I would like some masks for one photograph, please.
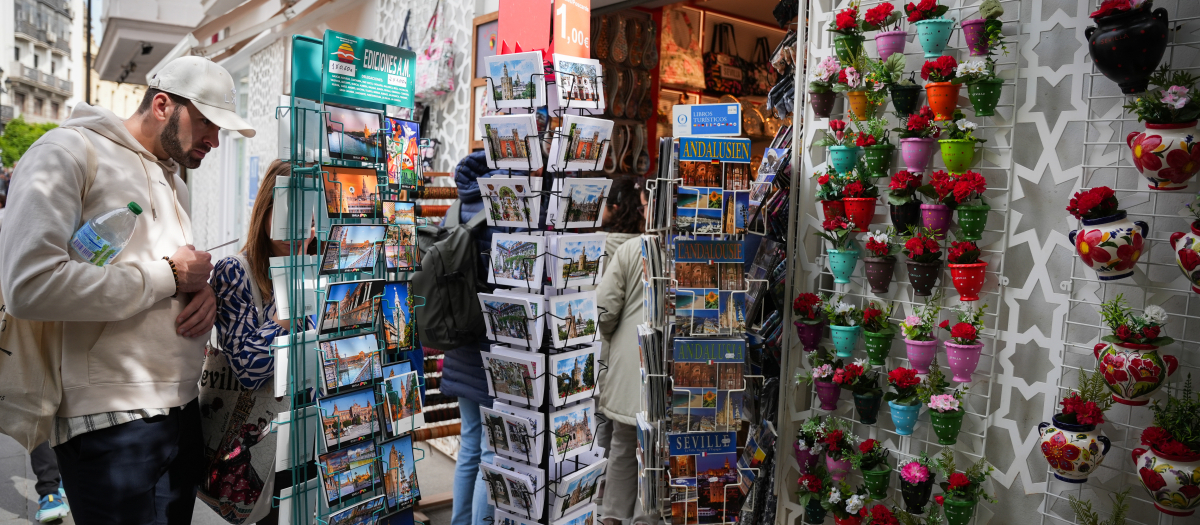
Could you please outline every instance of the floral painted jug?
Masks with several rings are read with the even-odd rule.
[[[1165,453],[1152,449],[1135,448],[1131,453],[1135,469],[1143,485],[1151,496],[1155,506],[1160,512],[1173,516],[1182,517],[1191,516],[1200,505],[1200,454],[1180,456]]]
[[[1089,475],[1100,466],[1111,445],[1110,440],[1092,425],[1066,423],[1060,419],[1061,413],[1053,416],[1053,423],[1043,422],[1038,427],[1041,435],[1040,444],[1041,451],[1053,470],[1056,478],[1067,483],[1085,483]]]
[[[1149,188],[1156,190],[1184,190],[1188,185],[1188,181],[1200,171],[1200,144],[1196,142],[1197,120],[1185,123],[1165,124],[1147,123],[1144,131],[1133,131],[1127,135],[1127,144],[1131,150],[1134,165],[1147,180]]]
[[[1098,366],[1109,388],[1112,392],[1114,401],[1125,405],[1140,406],[1147,404],[1151,395],[1159,389],[1169,376],[1175,373],[1179,363],[1176,357],[1170,355],[1160,356],[1156,347],[1152,345],[1131,343],[1115,344],[1105,342],[1095,345],[1094,354],[1098,361]]]
[[[1190,226],[1190,232],[1175,232],[1170,237],[1171,246],[1174,252],[1177,264],[1190,283],[1194,292],[1200,293],[1200,221],[1195,221]]]
[[[1144,236],[1148,234],[1148,224],[1143,221],[1130,221],[1125,211],[1119,211],[1113,215],[1096,219],[1081,219],[1083,227],[1078,230],[1072,230],[1068,235],[1082,261],[1096,272],[1099,280],[1107,281],[1123,279],[1133,274],[1133,267],[1146,249]]]

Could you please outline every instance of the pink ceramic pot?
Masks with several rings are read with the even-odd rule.
[[[836,410],[841,390],[840,386],[830,381],[823,381],[815,380],[816,389],[821,409],[827,411],[831,411]]]
[[[899,31],[878,32],[875,37],[878,54],[881,61],[885,60],[891,55],[895,53],[903,53],[906,44],[907,36],[907,31]]]
[[[963,21],[960,25],[966,42],[972,56],[986,56],[988,53],[989,45],[984,31],[986,19],[979,18],[970,20]]]
[[[902,138],[900,142],[902,158],[908,171],[912,173],[923,173],[929,166],[935,152],[939,151],[939,143],[937,138]]]
[[[827,471],[835,482],[841,482],[848,474],[851,467],[851,462],[849,458],[844,458],[841,460],[833,460],[827,455],[825,459]]]
[[[953,211],[949,206],[942,204],[921,204],[921,225],[932,230],[936,239],[943,240],[950,225]]]
[[[819,454],[813,454],[810,449],[806,448],[802,450],[800,447],[800,440],[796,440],[793,445],[795,458],[799,467],[799,472],[801,476],[806,475],[809,471],[817,462]]]
[[[916,370],[920,374],[928,374],[930,371],[929,367],[936,355],[938,340],[924,341],[915,341],[905,338],[906,352],[910,367]]]
[[[799,321],[794,321],[798,337],[805,352],[810,352],[815,351],[822,338],[825,321],[812,324]]]
[[[944,343],[947,354],[949,366],[953,374],[952,381],[963,383],[968,383],[972,381],[972,375],[977,367],[981,354],[983,343],[978,343],[971,345],[962,345],[948,341]]]

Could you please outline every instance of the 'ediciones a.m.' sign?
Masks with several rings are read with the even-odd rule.
[[[324,37],[324,59],[326,66],[322,87],[323,93],[353,98],[366,101],[412,108],[415,85],[415,53],[395,47],[326,29]]]

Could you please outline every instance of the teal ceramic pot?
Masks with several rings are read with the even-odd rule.
[[[891,415],[897,434],[902,435],[911,435],[920,412],[921,404],[911,405],[901,405],[897,404],[893,401],[887,401],[891,411]]]
[[[829,156],[829,161],[839,174],[845,174],[851,171],[857,163],[862,148],[855,146],[831,146],[828,148]]]
[[[836,350],[836,356],[840,358],[847,358],[851,357],[862,328],[861,326],[842,326],[830,325],[831,338]]]
[[[950,19],[940,18],[936,19],[924,20],[914,23],[917,29],[918,40],[924,52],[924,57],[928,59],[942,56],[949,41],[955,21]]]
[[[845,284],[850,283],[850,278],[853,274],[859,258],[859,252],[855,249],[844,250],[830,249],[827,252],[831,271],[834,277],[834,282],[840,284]]]

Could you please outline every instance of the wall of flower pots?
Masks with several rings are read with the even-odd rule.
[[[1187,373],[1200,377],[1200,221],[1185,207],[1197,197],[1200,157],[1190,91],[1168,89],[1189,79],[1169,73],[1151,76],[1160,65],[1200,76],[1200,2],[1180,0],[1131,1],[1108,12],[1100,0],[954,0],[891,2],[900,20],[884,18],[883,0],[808,2],[807,88],[802,152],[799,219],[794,228],[792,286],[797,334],[784,367],[798,378],[782,406],[780,436],[798,442],[788,475],[779,476],[780,518],[787,523],[856,523],[845,510],[854,495],[870,517],[878,504],[928,523],[1094,523],[1083,504],[1107,520],[1122,490],[1129,523],[1183,524],[1198,518],[1182,515],[1200,505],[1200,458],[1161,448],[1172,442],[1152,427],[1169,417],[1168,396],[1181,399]],[[828,504],[830,483],[839,488],[833,505],[812,504],[822,496],[807,488],[816,478]],[[1176,403],[1176,411],[1200,408]]]

